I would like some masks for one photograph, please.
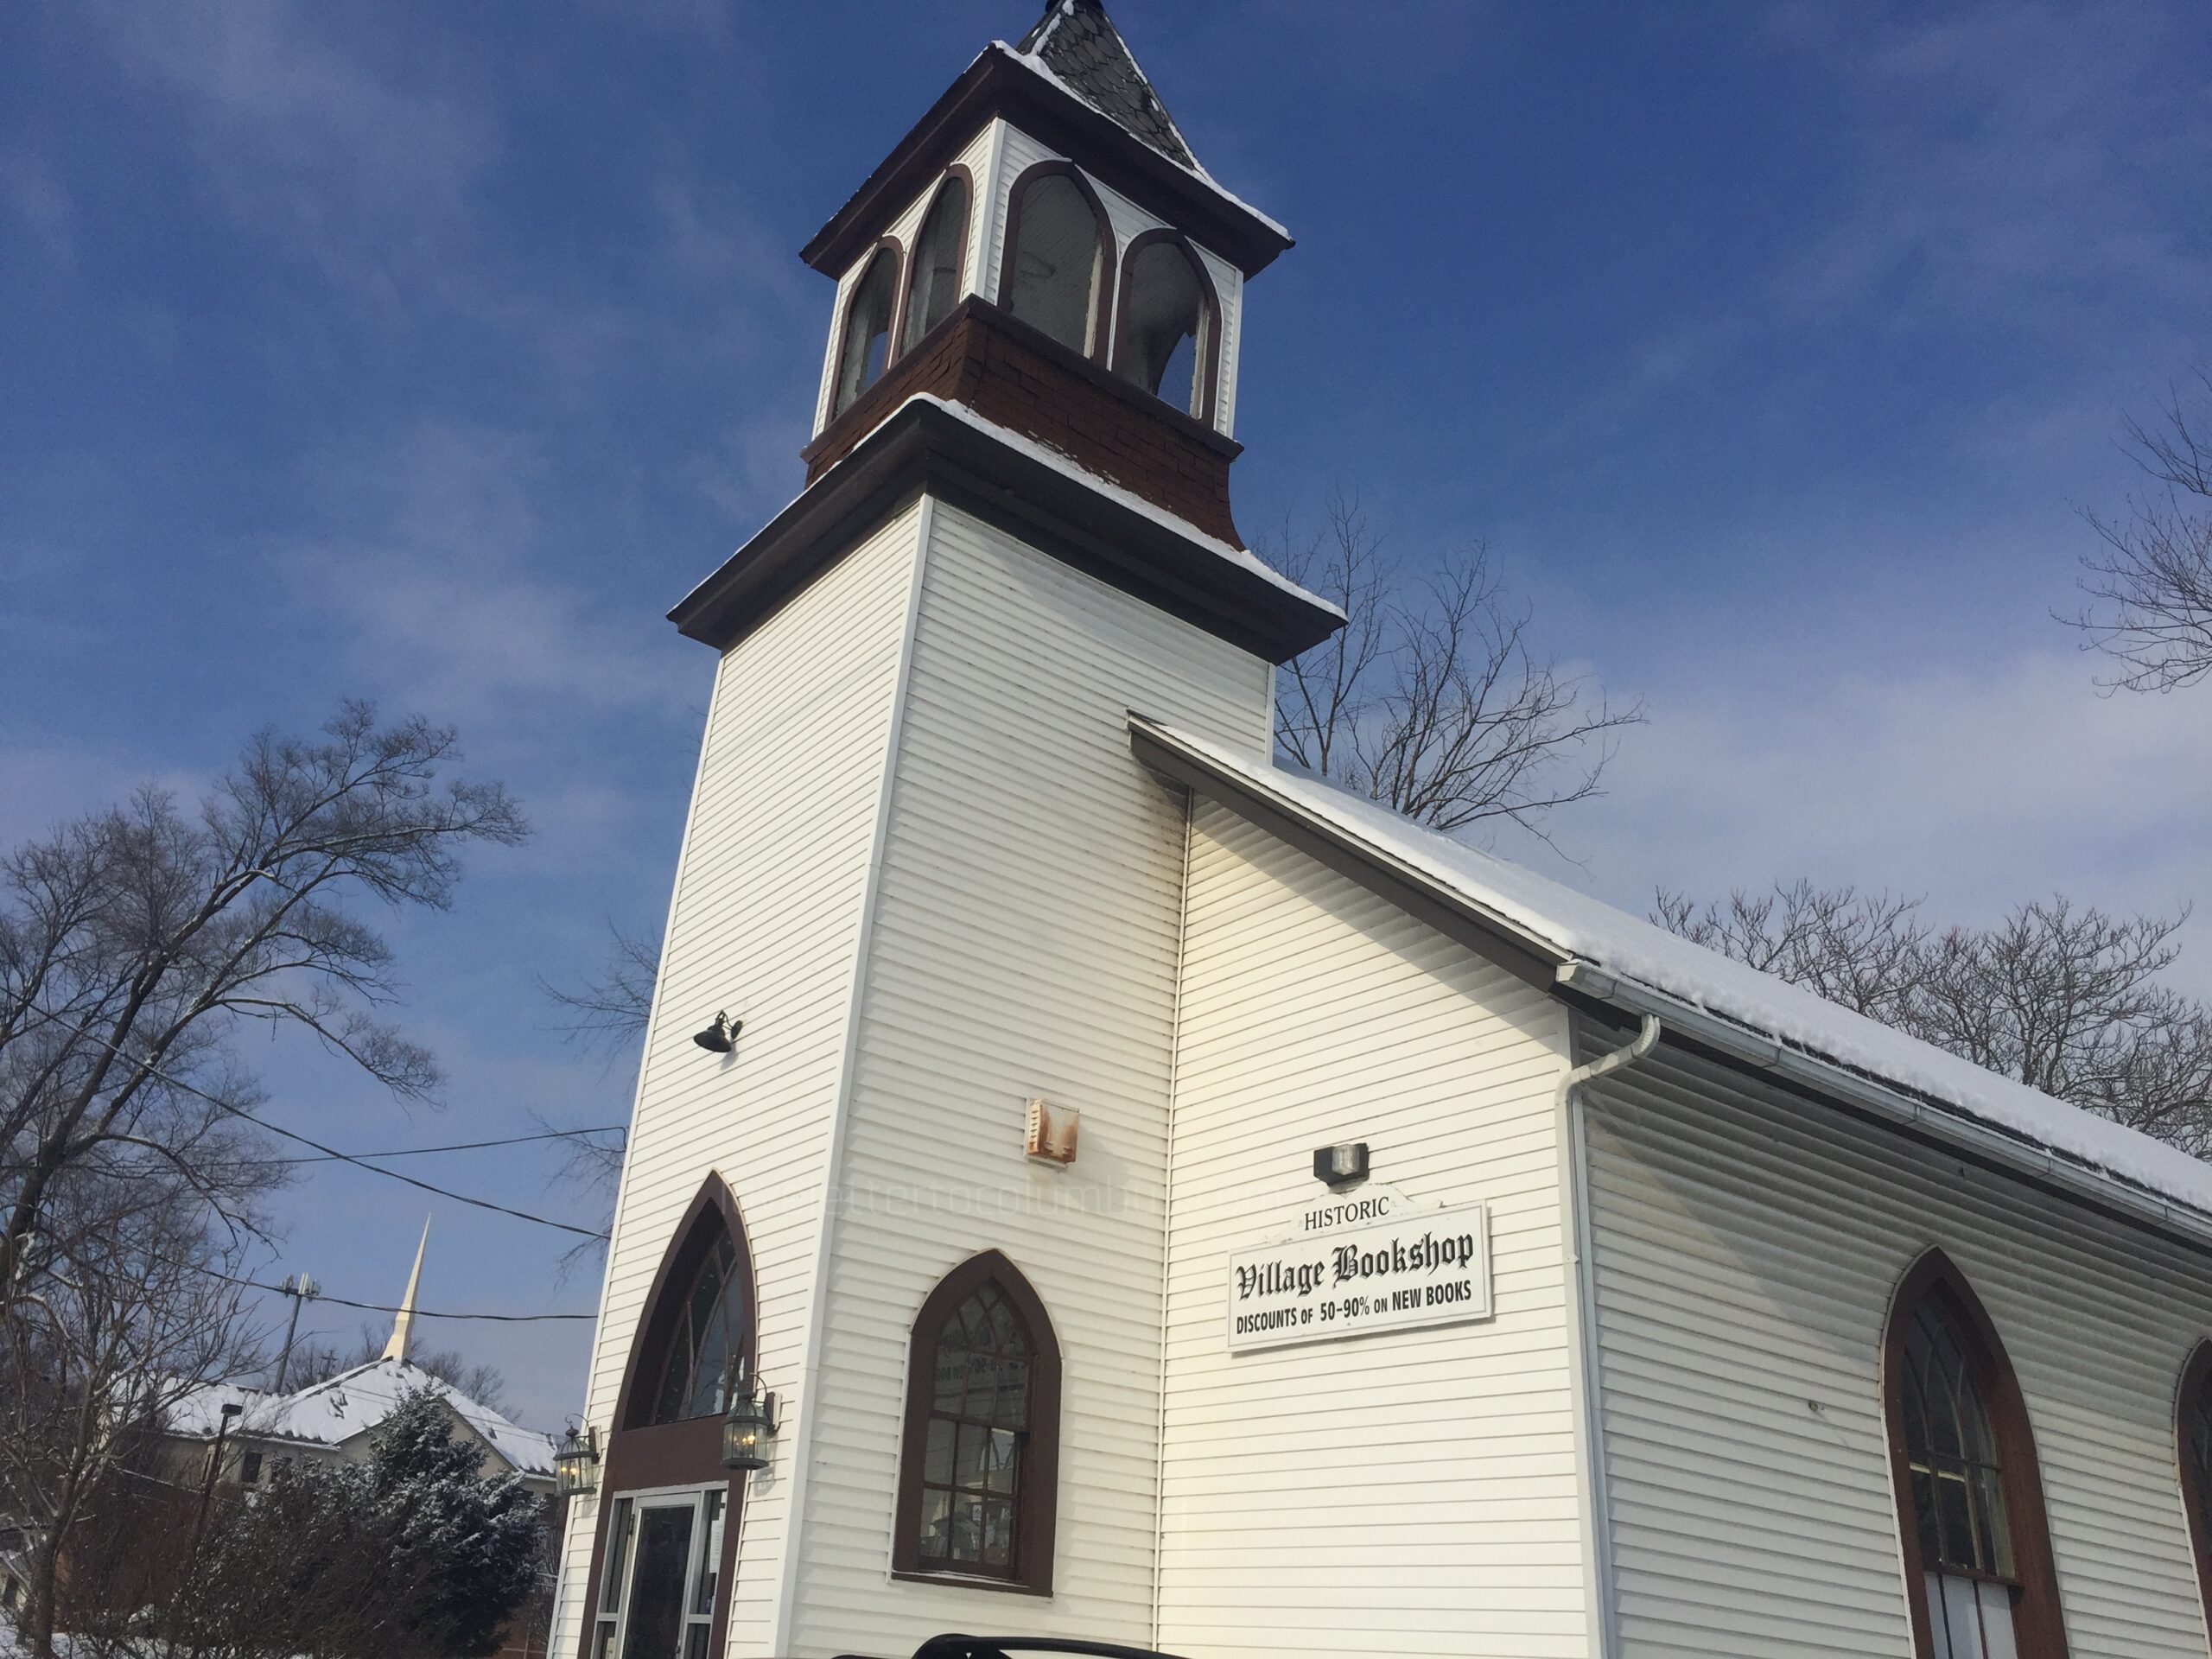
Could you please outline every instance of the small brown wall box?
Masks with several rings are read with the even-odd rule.
[[[1070,1165],[1076,1160],[1080,1113],[1074,1109],[1055,1107],[1040,1098],[1033,1098],[1027,1103],[1025,1128],[1025,1153],[1034,1159],[1062,1165]]]

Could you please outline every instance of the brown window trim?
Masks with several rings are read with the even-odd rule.
[[[2068,1649],[2031,1423],[2014,1371],[1995,1326],[1962,1273],[1941,1249],[1930,1247],[1906,1271],[1893,1294],[1883,1338],[1881,1389],[1904,1567],[1904,1586],[1917,1659],[1934,1659],[1936,1652],[1923,1587],[1924,1574],[1905,1439],[1904,1414],[1904,1341],[1911,1314],[1925,1297],[1937,1296],[1954,1319],[1988,1413],[2002,1462],[2002,1486],[2019,1591],[2015,1636],[2020,1659],[2067,1659]]]
[[[966,265],[976,211],[977,195],[973,174],[964,163],[950,163],[929,198],[925,209],[915,223],[914,238],[918,254],[924,234],[947,188],[957,178],[967,194],[968,212],[963,216],[955,260],[956,283],[962,290],[956,296],[954,310],[966,296]],[[887,376],[891,363],[905,354],[902,346],[912,297],[912,284],[919,272],[911,258],[906,260],[894,303],[893,329],[887,358]],[[917,348],[930,336],[926,333],[913,343]]]
[[[1043,175],[1057,174],[1071,178],[1094,214],[1100,239],[1099,284],[1090,319],[1091,348],[1087,353],[1077,353],[1104,367],[1109,362],[1111,327],[1118,270],[1118,243],[1109,215],[1087,176],[1071,162],[1049,159],[1033,164],[1015,178],[1009,191],[997,291],[997,305],[1011,316],[1014,302],[1014,283],[1022,200],[1027,187]]]
[[[1163,241],[1179,246],[1198,280],[1203,313],[1194,369],[1199,406],[1196,410],[1179,410],[1210,429],[1213,429],[1221,372],[1222,311],[1218,295],[1205,262],[1187,237],[1172,228],[1156,227],[1133,238],[1122,256],[1114,331],[1113,372],[1126,378],[1127,327],[1133,286],[1131,279],[1135,258],[1149,245]]]
[[[2200,1488],[2193,1478],[2188,1442],[2191,1404],[2198,1393],[2212,1386],[2212,1339],[2199,1341],[2184,1364],[2177,1392],[2175,1410],[2177,1471],[2198,1575],[2200,1599],[2203,1603],[2209,1633],[2212,1633],[2212,1492]]]
[[[898,331],[903,319],[905,287],[909,275],[903,247],[895,238],[886,234],[871,248],[855,267],[858,275],[845,298],[836,332],[836,349],[832,358],[829,419],[833,422],[842,412],[836,404],[855,305],[877,257],[887,252],[893,262],[893,286],[891,315],[888,321],[884,368],[876,379],[882,378],[897,356]],[[876,382],[872,381],[856,390],[853,401],[856,404]]]
[[[724,1533],[709,1651],[719,1654],[726,1644],[729,1598],[734,1574],[746,1477],[721,1466],[721,1418],[711,1415],[670,1424],[645,1425],[677,1313],[676,1291],[687,1292],[720,1222],[735,1249],[733,1281],[743,1288],[742,1360],[749,1375],[757,1362],[757,1289],[747,1235],[734,1198],[718,1175],[710,1173],[672,1234],[649,1291],[629,1354],[602,1459],[594,1522],[594,1534],[575,1655],[587,1659],[596,1629],[607,1529],[616,1497],[626,1491],[662,1487],[725,1487]]]
[[[1061,1357],[1050,1316],[1029,1281],[1003,1253],[991,1249],[970,1258],[949,1271],[925,1299],[912,1321],[894,1524],[892,1576],[895,1579],[1043,1596],[1052,1594],[1061,1388]],[[919,1553],[923,1471],[931,1407],[937,1340],[950,1317],[969,1296],[987,1283],[995,1285],[1020,1316],[1035,1350],[1029,1433],[1019,1491],[1013,1576],[1007,1578],[924,1567]]]

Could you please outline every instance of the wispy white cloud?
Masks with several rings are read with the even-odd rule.
[[[16,223],[27,241],[59,270],[66,273],[74,266],[77,233],[77,208],[51,165],[27,149],[0,152],[0,203]]]
[[[2112,906],[2167,910],[2212,892],[2212,862],[2201,827],[2212,820],[2212,727],[2201,698],[2098,696],[2082,657],[2063,646],[2015,654],[1982,667],[1934,664],[1918,671],[1823,674],[1815,666],[1795,685],[1726,680],[1681,683],[1654,693],[1653,727],[1630,735],[1608,779],[1610,794],[1563,825],[1565,843],[1586,866],[1565,876],[1640,912],[1659,885],[1708,895],[1801,877],[1927,894],[1936,914],[1975,919],[2055,890]],[[2186,982],[2212,994],[2212,917],[2204,918],[2183,965]],[[1541,865],[1542,849],[1515,845],[1499,850]]]

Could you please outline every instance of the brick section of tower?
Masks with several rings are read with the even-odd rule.
[[[925,392],[968,407],[992,423],[1032,438],[1222,541],[1243,547],[1230,513],[1228,469],[1243,447],[1079,356],[988,302],[972,296],[887,369],[881,378],[802,451],[811,486],[910,397]]]

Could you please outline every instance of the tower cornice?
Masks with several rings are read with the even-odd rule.
[[[1232,194],[1200,171],[1180,165],[1074,93],[1047,70],[1000,41],[986,48],[801,251],[806,264],[835,277],[849,268],[901,207],[922,192],[985,123],[1000,116],[1061,153],[1082,156],[1084,167],[1109,186],[1192,236],[1251,276],[1294,245],[1284,227]]]
[[[1037,441],[931,395],[917,393],[886,418],[668,614],[682,633],[724,651],[748,634],[904,504],[925,493],[1006,528],[1041,550],[1272,662],[1284,663],[1343,626],[1341,611],[1272,571],[1249,552],[1211,536]]]

